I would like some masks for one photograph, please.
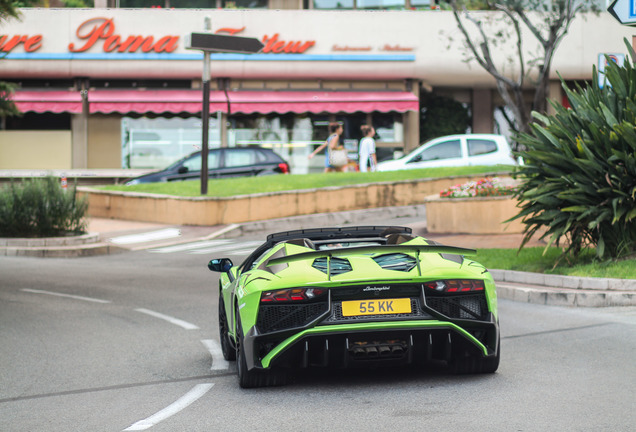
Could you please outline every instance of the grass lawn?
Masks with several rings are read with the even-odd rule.
[[[342,186],[384,182],[393,182],[465,175],[482,175],[497,173],[510,173],[514,167],[500,165],[495,166],[451,167],[424,169],[420,169],[385,172],[361,173],[357,172],[345,173],[325,173],[297,175],[276,175],[256,177],[244,177],[209,180],[208,185],[208,197],[226,197],[250,194]],[[200,180],[174,182],[140,184],[131,186],[119,185],[102,186],[98,189],[113,191],[120,191],[139,192],[188,197],[200,196]]]
[[[516,249],[480,249],[474,259],[488,268],[506,270],[512,270],[584,277],[593,277],[627,279],[636,279],[636,258],[617,261],[599,262],[594,262],[594,251],[586,251],[573,266],[569,266],[564,262],[559,266],[553,269],[554,264],[560,253],[559,248],[550,248],[543,255],[544,247],[531,247],[522,249],[518,254]]]

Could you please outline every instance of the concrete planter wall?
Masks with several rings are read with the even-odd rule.
[[[479,175],[443,178],[352,186],[261,194],[224,198],[184,198],[149,194],[118,192],[107,192],[85,187],[78,188],[78,192],[88,198],[89,205],[88,214],[93,217],[109,218],[186,225],[212,225],[240,223],[319,213],[326,213],[384,207],[403,206],[422,204],[428,196],[453,185],[479,179],[485,175]]]
[[[508,223],[503,222],[519,213],[520,209],[516,207],[518,200],[505,196],[499,197],[453,198],[439,198],[439,195],[432,195],[425,200],[427,220],[427,228],[430,233],[460,233],[483,234],[503,234],[522,233],[525,226],[518,220]]]

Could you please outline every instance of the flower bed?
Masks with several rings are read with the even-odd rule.
[[[487,178],[456,185],[444,190],[437,195],[432,195],[426,199],[427,229],[432,233],[504,234],[519,233],[523,232],[524,226],[519,220],[507,223],[503,222],[518,214],[517,202],[512,196],[515,186],[514,182],[510,179],[503,180],[496,178]]]
[[[479,197],[502,196],[512,195],[515,191],[515,185],[510,182],[504,182],[499,177],[488,177],[462,184],[455,185],[447,189],[440,192],[440,198],[458,198]]]

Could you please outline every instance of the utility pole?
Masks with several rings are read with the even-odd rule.
[[[209,117],[210,83],[210,51],[204,49],[203,54],[202,91],[203,91],[202,116],[202,147],[201,151],[202,163],[200,179],[201,183],[200,188],[201,195],[207,195],[208,191],[208,174],[209,134]],[[211,17],[205,17],[204,22],[204,29],[207,33],[211,31]]]
[[[247,54],[257,53],[262,50],[264,46],[262,42],[257,39],[236,36],[218,35],[211,33],[211,22],[210,17],[206,17],[204,23],[206,33],[192,33],[186,37],[186,49],[202,50],[204,55],[202,79],[203,102],[202,111],[202,147],[201,152],[202,156],[201,179],[201,195],[207,195],[208,177],[208,157],[209,149],[208,145],[210,81],[210,52],[225,52]]]

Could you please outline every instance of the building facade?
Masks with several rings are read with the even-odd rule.
[[[187,35],[204,30],[205,17],[209,17],[212,33],[257,38],[265,45],[258,54],[212,53],[210,65],[211,74],[209,147],[259,145],[271,147],[291,163],[294,174],[322,170],[323,161],[306,157],[326,139],[328,122],[339,121],[345,125],[345,145],[355,154],[361,124],[373,124],[378,133],[377,140],[381,158],[413,149],[420,144],[419,125],[422,95],[433,91],[464,103],[472,111],[472,132],[497,132],[495,108],[502,105],[493,79],[475,63],[467,63],[452,12],[433,10],[384,11],[296,9],[271,10],[192,9],[24,9],[21,19],[8,21],[0,28],[0,79],[20,85],[13,97],[24,116],[3,119],[0,134],[0,169],[53,169],[160,168],[201,147],[201,130],[203,53],[187,48]],[[592,80],[592,69],[603,53],[625,53],[624,38],[631,40],[633,31],[606,13],[579,16],[560,45],[553,64],[551,98],[561,100],[558,73],[568,81]],[[499,50],[497,62],[504,63],[511,52]]]

